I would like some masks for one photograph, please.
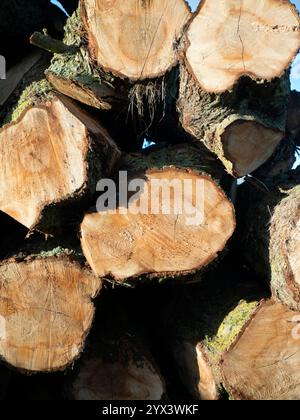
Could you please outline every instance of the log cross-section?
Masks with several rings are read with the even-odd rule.
[[[77,202],[89,196],[102,174],[109,170],[120,155],[119,150],[107,133],[97,121],[84,112],[73,101],[61,96],[54,96],[49,100],[29,108],[14,122],[3,127],[0,131],[0,210],[6,213],[28,228],[47,232],[59,226],[62,222],[55,213],[57,208],[75,200]]]
[[[287,0],[282,1],[272,0],[203,0],[188,31],[188,47],[186,53],[186,60],[195,77],[200,84],[203,90],[210,92],[221,92],[231,89],[235,83],[241,76],[246,75],[260,79],[269,80],[282,75],[283,71],[290,66],[300,47],[300,20],[294,5]]]
[[[163,153],[154,154],[147,159],[136,159],[135,164],[141,167],[149,164],[154,166],[139,173],[139,177],[131,176],[129,185],[137,179],[142,183],[140,193],[136,194],[126,204],[122,203],[114,209],[110,208],[86,214],[81,226],[82,246],[85,256],[96,274],[100,276],[112,276],[115,280],[123,282],[127,279],[137,277],[143,274],[150,274],[152,278],[187,273],[199,270],[213,261],[224,248],[235,229],[235,217],[233,207],[223,191],[209,175],[209,167],[204,164],[203,158],[197,149],[175,149],[169,152],[169,157],[180,160],[184,166],[184,158],[188,164],[192,165],[192,159],[198,160],[199,165],[203,169],[195,170],[171,166],[157,168],[157,164],[167,161]],[[126,167],[132,169],[133,162]]]
[[[190,18],[191,14],[185,0],[124,0],[120,1],[112,0],[83,0],[81,9],[86,30],[88,34],[89,48],[92,56],[100,67],[117,75],[134,80],[138,80],[162,76],[177,63],[177,57],[175,46],[177,41],[181,36],[185,25]]]
[[[100,287],[100,282],[91,272],[81,267],[78,263],[71,260],[68,256],[61,255],[57,256],[42,257],[21,261],[13,259],[2,262],[0,269],[0,357],[6,362],[17,369],[27,372],[47,372],[62,370],[80,356],[86,336],[89,331],[94,315],[94,307],[91,300],[97,293]]]

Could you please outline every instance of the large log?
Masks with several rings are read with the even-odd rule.
[[[232,398],[239,400],[300,400],[299,372],[300,362],[299,348],[300,344],[299,312],[293,312],[280,304],[270,301],[262,304],[250,322],[246,325],[238,339],[225,355],[222,364],[222,373],[225,386]]]
[[[299,285],[300,273],[299,247],[300,241],[300,224],[299,215],[300,199],[299,170],[286,176],[286,180],[276,187],[268,191],[267,186],[254,180],[250,180],[241,187],[238,198],[242,247],[244,256],[249,266],[262,278],[270,283],[274,298],[280,300],[291,309],[300,310],[300,289]]]
[[[133,312],[134,304],[128,306],[128,297],[119,295],[115,289],[109,296],[104,294],[96,318],[94,327],[88,340],[85,353],[80,361],[74,377],[67,381],[66,388],[68,397],[73,400],[161,400],[165,394],[165,383],[149,349],[148,336],[141,322]]]
[[[1,188],[0,209],[14,218],[28,228],[48,232],[66,223],[69,216],[67,210],[75,209],[76,205],[91,197],[95,191],[96,184],[102,176],[108,175],[120,155],[118,148],[97,120],[92,118],[69,99],[52,92],[48,83],[44,80],[39,83],[31,85],[23,94],[12,116],[17,119],[0,130],[0,182]]]
[[[100,67],[118,76],[136,80],[148,79],[162,76],[176,64],[178,60],[176,49],[177,41],[181,38],[185,24],[189,21],[191,14],[186,2],[182,0],[175,0],[171,2],[167,0],[154,0],[150,1],[138,0],[125,0],[121,2],[106,0],[81,0],[81,12],[87,33],[90,54]]]
[[[223,1],[215,0],[203,0],[200,5],[187,33],[188,44],[186,52],[186,61],[196,80],[205,91],[218,93],[230,90],[239,78],[244,75],[258,79],[271,80],[282,75],[284,70],[288,68],[295,57],[300,47],[300,19],[295,7],[289,1],[259,0],[246,0],[239,2],[232,0]]]
[[[17,255],[1,262],[0,269],[0,356],[8,364],[24,372],[51,372],[57,370],[63,370],[79,356],[83,348],[85,339],[93,321],[94,309],[91,299],[95,297],[100,289],[101,283],[89,270],[83,267],[78,255],[75,250],[58,247],[52,249],[48,243],[34,246],[33,250],[29,252],[29,247]]]
[[[242,79],[235,87],[233,91],[220,94],[211,94],[203,91],[195,81],[186,67],[182,65],[180,71],[180,89],[177,104],[183,128],[196,139],[202,141],[208,149],[215,153],[222,162],[228,172],[238,177],[244,176],[254,171],[269,159],[283,138],[286,126],[287,110],[290,92],[290,86],[288,74],[270,83],[258,83],[248,78]]]
[[[235,228],[235,218],[233,206],[218,184],[222,170],[213,157],[192,146],[166,148],[146,155],[130,156],[123,165],[124,171],[120,170],[119,195],[119,202],[114,201],[117,193],[113,185],[109,185],[109,191],[99,198],[97,210],[85,215],[81,228],[81,242],[84,253],[91,267],[98,276],[108,276],[121,283],[130,278],[136,284],[140,275],[146,274],[152,278],[157,277],[176,276],[196,271],[212,262],[223,250]],[[104,186],[99,185],[99,190],[104,191]],[[131,191],[128,198],[127,188]],[[128,175],[128,181],[123,177]]]

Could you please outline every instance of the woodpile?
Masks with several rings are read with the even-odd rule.
[[[196,400],[299,400],[300,292],[300,172],[293,167],[300,142],[300,94],[291,91],[288,71],[300,47],[300,19],[294,6],[287,0],[202,1],[194,14],[184,0],[86,0],[61,2],[71,17],[45,2],[4,1],[0,8],[0,54],[7,58],[7,76],[0,83],[0,400],[21,394],[27,399],[114,400],[171,400],[189,398]]]

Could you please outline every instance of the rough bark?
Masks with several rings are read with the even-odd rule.
[[[111,276],[112,279],[122,283],[129,278],[134,283],[138,283],[139,276],[145,274],[152,278],[157,277],[174,276],[199,270],[214,260],[224,249],[235,228],[235,218],[233,206],[218,184],[221,169],[211,155],[206,155],[197,148],[191,146],[179,147],[166,148],[148,155],[130,156],[121,168],[128,174],[128,181],[140,180],[139,185],[131,185],[131,191],[137,193],[127,198],[124,194],[124,189],[129,185],[126,180],[120,181],[119,203],[109,200],[108,207],[86,214],[81,226],[81,240],[84,253],[94,272],[99,276]],[[103,205],[107,195],[99,197],[98,205]]]
[[[288,74],[280,79],[276,79],[271,83],[257,83],[247,78],[242,79],[235,87],[233,91],[220,94],[210,94],[203,91],[195,82],[186,67],[182,64],[180,72],[180,90],[177,104],[183,128],[195,138],[202,141],[208,149],[215,153],[222,162],[229,173],[239,177],[249,174],[255,170],[269,159],[283,138],[285,130],[290,89]]]
[[[35,244],[32,252],[29,247],[13,257],[1,262],[0,273],[0,356],[6,363],[23,372],[50,372],[58,370],[63,370],[79,356],[83,348],[86,336],[90,329],[94,314],[94,307],[91,301],[98,293],[101,283],[89,270],[83,267],[76,251],[59,247],[52,249],[46,242],[39,245]]]
[[[299,323],[300,317],[299,313],[291,311],[279,303],[268,301],[261,305],[255,315],[244,329],[236,342],[224,356],[222,366],[222,373],[225,385],[232,398],[239,400],[300,400],[299,371],[300,360],[299,351]]]
[[[76,10],[72,16],[68,19],[65,29],[64,44],[72,48],[74,53],[58,54],[54,55],[51,65],[46,73],[46,77],[56,90],[78,101],[101,110],[109,110],[115,107],[118,108],[123,106],[124,101],[127,102],[126,91],[122,85],[115,82],[114,78],[95,66],[91,61],[88,51],[88,47],[86,41],[86,34],[80,14],[80,10]]]
[[[88,42],[90,54],[100,67],[118,76],[128,78],[135,81],[144,79],[155,78],[163,75],[177,64],[178,58],[175,46],[182,35],[183,29],[192,16],[186,2],[182,0],[176,0],[172,2],[165,0],[155,1],[133,0],[125,0],[121,2],[106,0],[102,1],[82,0],[81,5],[81,12],[88,37]]]
[[[270,283],[274,298],[280,301],[291,309],[300,310],[299,246],[300,230],[299,214],[300,203],[299,170],[286,175],[285,180],[281,179],[279,186],[268,190],[268,186],[254,180],[250,180],[241,187],[238,198],[239,202],[240,235],[244,256],[249,265],[261,278]]]
[[[47,82],[44,81],[31,85],[23,94],[12,116],[18,119],[6,125],[0,131],[1,167],[0,174],[1,192],[0,209],[14,218],[29,229],[49,232],[63,225],[68,217],[68,210],[92,196],[95,191],[96,184],[102,176],[109,174],[120,155],[119,149],[100,124],[83,111],[70,99],[54,93]]]
[[[241,1],[229,0],[220,3],[219,0],[203,0],[200,5],[187,33],[188,44],[185,56],[188,65],[202,89],[208,92],[220,93],[231,89],[240,77],[246,75],[258,79],[271,80],[282,75],[284,70],[288,68],[295,57],[300,47],[300,19],[295,7],[289,1],[259,0],[245,0]]]

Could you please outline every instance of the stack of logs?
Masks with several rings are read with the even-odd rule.
[[[48,8],[33,0],[30,11],[19,1],[11,0],[0,5],[0,32],[7,35],[1,55],[10,50],[10,36],[16,39],[16,59],[8,63],[7,80],[0,80],[0,260],[0,399],[23,387],[31,398],[156,400],[187,396],[208,401],[223,398],[254,400],[300,399],[300,171],[292,169],[300,139],[300,96],[290,89],[289,68],[300,47],[300,18],[290,1],[258,0],[203,0],[194,15],[184,0],[81,0],[76,10],[72,1],[62,2],[70,13],[60,40],[62,14],[49,23]],[[178,211],[183,192],[173,187],[176,182],[190,186],[184,198],[190,204]],[[117,183],[120,174],[126,174],[125,187],[135,194],[123,201],[124,182]],[[191,209],[202,213],[202,222],[191,223]],[[172,186],[168,204],[163,193],[165,185]],[[114,182],[117,188],[112,197],[105,187]],[[197,186],[203,186],[200,211]],[[22,47],[26,38],[26,54],[17,54]],[[145,139],[156,144],[143,149]],[[155,195],[155,212],[150,200]],[[152,181],[160,182],[157,192]],[[140,211],[143,202],[149,211]],[[246,176],[244,184],[236,181]]]

